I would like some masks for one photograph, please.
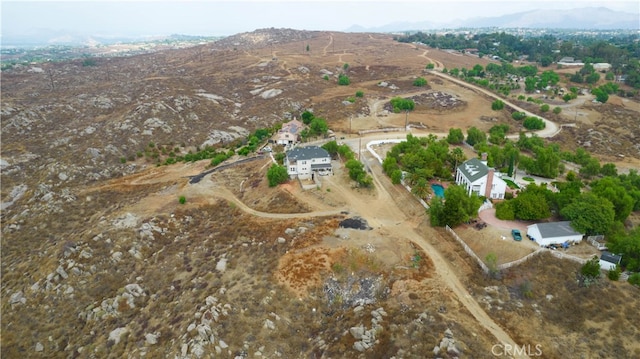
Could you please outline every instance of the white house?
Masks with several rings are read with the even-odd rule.
[[[507,186],[506,182],[496,175],[495,170],[489,167],[479,159],[474,158],[465,162],[459,166],[456,171],[456,184],[465,187],[469,196],[473,193],[493,199],[503,199]]]
[[[539,223],[527,226],[527,236],[528,236],[541,246],[546,246],[554,244],[562,244],[566,242],[572,243],[573,242],[581,242],[584,234],[575,231],[570,225],[570,221],[563,221],[561,222]]]
[[[275,136],[275,143],[282,145],[290,145],[292,146],[298,143],[300,133],[304,127],[303,123],[295,119],[285,123]]]
[[[318,174],[332,173],[331,157],[328,152],[319,146],[309,146],[307,147],[298,147],[286,152],[285,164],[290,178],[308,179]]]
[[[603,251],[600,258],[599,262],[601,269],[609,271],[615,268],[615,267],[619,267],[622,257],[619,255],[613,254],[609,252],[605,251]]]

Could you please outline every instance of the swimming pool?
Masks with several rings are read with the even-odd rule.
[[[431,184],[431,187],[434,193],[437,197],[444,198],[444,188],[442,185],[438,184]]]

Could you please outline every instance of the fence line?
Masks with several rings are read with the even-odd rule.
[[[498,270],[502,270],[510,268],[521,264],[527,261],[533,257],[538,255],[545,250],[542,248],[540,248],[535,251],[531,253],[526,256],[514,261],[498,265]]]
[[[586,259],[563,253],[557,250],[552,250],[545,248],[540,248],[524,257],[514,261],[502,264],[498,266],[498,270],[502,270],[510,268],[521,264],[542,253],[549,252],[553,256],[560,259],[565,259],[570,260],[576,262],[580,264],[584,264],[588,261]]]
[[[465,242],[447,225],[445,227],[446,231],[450,233],[457,242],[464,248],[465,252],[471,256],[478,264],[485,273],[488,274],[489,272],[489,268]]]
[[[388,132],[401,132],[406,131],[406,128],[402,127],[396,127],[392,128],[373,129],[369,130],[362,130],[358,132],[359,135],[371,133]]]

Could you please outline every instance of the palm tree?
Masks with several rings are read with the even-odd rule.
[[[463,150],[459,147],[452,149],[449,154],[451,163],[452,162],[454,171],[460,163],[461,163],[465,160],[465,156]]]
[[[429,183],[426,179],[422,178],[420,178],[415,184],[412,188],[412,193],[419,197],[421,199],[422,199],[426,198],[429,193],[430,195],[431,189]]]

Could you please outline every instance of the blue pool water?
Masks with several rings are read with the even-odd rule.
[[[442,185],[438,184],[432,184],[431,187],[437,197],[444,198],[444,188]]]

